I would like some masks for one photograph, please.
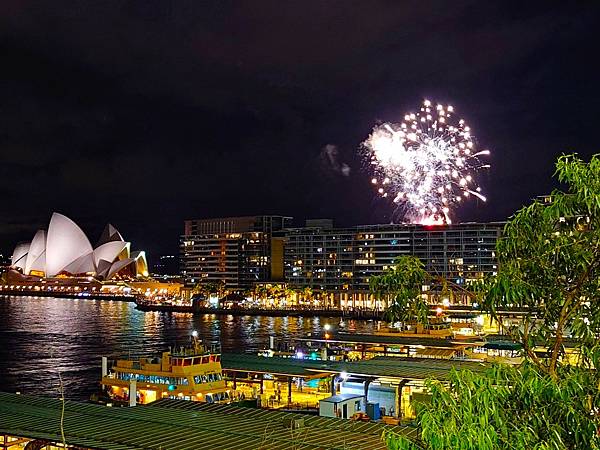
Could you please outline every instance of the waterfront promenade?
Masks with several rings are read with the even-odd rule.
[[[347,308],[343,309],[335,308],[284,307],[277,308],[255,307],[234,307],[228,308],[208,307],[197,305],[177,305],[159,304],[137,301],[136,308],[143,311],[184,312],[188,313],[209,314],[243,316],[248,315],[252,316],[295,317],[334,317],[364,320],[382,320],[383,312],[377,310],[354,308]]]
[[[111,293],[89,292],[49,291],[14,289],[2,288],[0,285],[0,296],[38,297],[116,301],[135,302],[137,310],[153,312],[171,312],[201,314],[244,316],[298,317],[335,317],[362,320],[382,320],[384,312],[376,310],[356,308],[311,308],[303,306],[299,307],[282,307],[278,308],[260,307],[234,307],[230,308],[208,307],[198,305],[180,304],[166,304],[147,302],[135,295],[116,295]]]

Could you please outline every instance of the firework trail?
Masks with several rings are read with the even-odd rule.
[[[477,171],[490,166],[481,162],[480,157],[489,155],[489,150],[477,151],[470,129],[463,120],[456,117],[452,106],[434,105],[426,99],[418,113],[408,113],[400,124],[385,123],[374,128],[372,133],[362,145],[366,150],[373,173],[372,183],[382,197],[390,197],[404,212],[404,218],[413,223],[432,224],[451,223],[451,211],[473,195],[482,201],[486,200],[474,178]]]

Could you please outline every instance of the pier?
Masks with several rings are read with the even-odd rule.
[[[160,400],[150,405],[127,408],[108,407],[86,403],[69,401],[62,402],[58,399],[4,393],[0,393],[0,447],[5,448],[26,444],[31,446],[62,445],[63,439],[68,446],[83,449],[104,449],[115,450],[141,448],[155,448],[189,450],[202,448],[227,450],[236,449],[258,449],[262,448],[308,450],[386,450],[386,445],[381,439],[383,431],[390,431],[414,437],[417,431],[413,428],[372,423],[354,422],[335,418],[329,418],[277,411],[260,410],[227,405],[203,404],[177,400]]]

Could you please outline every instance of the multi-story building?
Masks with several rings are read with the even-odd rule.
[[[185,229],[181,239],[181,272],[186,286],[193,286],[199,283],[223,283],[227,289],[236,290],[251,288],[255,283],[273,280],[283,280],[283,238],[275,235],[290,226],[292,218],[283,216],[250,216],[209,219],[191,220],[185,221]]]
[[[495,244],[503,228],[504,223],[468,223],[444,226],[407,225],[403,224],[369,225],[337,229],[322,221],[312,222],[303,228],[290,229],[286,233],[284,262],[286,283],[293,288],[309,287],[324,294],[334,306],[362,305],[372,307],[374,301],[369,292],[369,278],[380,274],[391,265],[396,257],[403,255],[415,255],[423,261],[428,272],[458,285],[467,285],[470,281],[496,272]],[[462,297],[459,302],[467,302],[468,298]]]

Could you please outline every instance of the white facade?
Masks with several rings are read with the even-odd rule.
[[[35,235],[33,239],[29,248],[28,253],[26,257],[25,268],[25,273],[29,273],[33,270],[42,270],[45,265],[46,238],[46,234],[44,230],[38,230]]]
[[[351,394],[340,394],[320,400],[319,403],[319,415],[323,417],[328,417],[348,419],[352,417],[357,412],[361,412],[364,398],[363,396]]]
[[[15,248],[13,252],[11,259],[11,265],[15,267],[21,268],[23,270],[25,269],[26,261],[30,246],[30,243],[19,243]]]
[[[61,274],[92,276],[105,279],[109,279],[125,269],[131,274],[147,276],[147,264],[144,251],[130,253],[130,243],[124,241],[120,233],[110,223],[105,229],[95,250],[86,235],[77,224],[67,217],[58,213],[53,213],[49,224],[48,231],[40,230],[36,233],[31,243],[22,243],[17,245],[12,255],[11,264],[15,269],[19,269],[25,275],[52,277]]]
[[[92,253],[93,249],[87,237],[84,233],[72,220],[61,214],[53,213],[49,224],[46,248],[46,276],[51,277],[57,275],[72,263],[80,258]]]

